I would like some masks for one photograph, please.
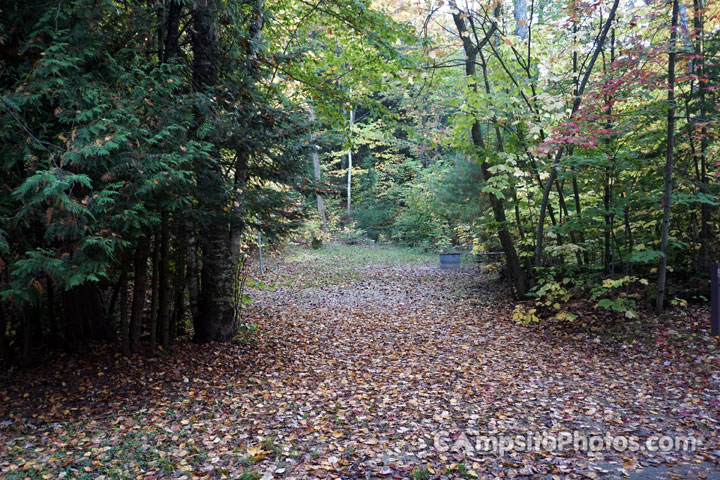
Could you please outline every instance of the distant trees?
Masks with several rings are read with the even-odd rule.
[[[488,4],[453,2],[420,26],[428,36],[422,45],[421,68],[405,73],[406,83],[391,84],[378,98],[394,112],[393,120],[360,113],[355,129],[353,210],[350,219],[371,237],[442,250],[470,244],[481,250],[503,250],[515,291],[539,302],[538,313],[563,316],[571,299],[592,299],[597,305],[634,318],[636,309],[674,300],[700,300],[707,295],[708,262],[720,253],[717,170],[717,65],[708,60],[718,52],[717,5],[699,1],[673,27],[672,2],[638,2],[630,9],[614,1],[595,3],[571,1],[561,3],[506,1]],[[340,185],[339,149],[326,151],[327,177]],[[667,263],[667,282],[662,280],[663,257]],[[338,204],[339,197],[328,196],[328,205]],[[667,95],[674,85],[675,100]]]

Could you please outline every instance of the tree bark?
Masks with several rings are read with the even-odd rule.
[[[143,313],[145,302],[147,286],[147,262],[149,253],[150,241],[149,236],[144,236],[138,239],[133,263],[134,277],[133,293],[130,320],[130,335],[129,350],[131,354],[137,353],[139,349],[140,339],[142,331]]]
[[[310,138],[310,144],[313,166],[314,180],[316,184],[319,184],[321,180],[321,172],[319,158],[318,146],[316,143],[316,136],[314,131],[316,118],[315,118],[313,106],[310,104],[309,109],[310,114],[309,118],[311,131]],[[328,228],[323,195],[318,192],[316,195],[318,213],[321,221],[321,228],[324,233],[328,233]]]
[[[126,357],[130,355],[130,333],[128,313],[128,269],[126,264],[124,261],[123,264],[120,282],[120,333],[121,353]]]
[[[698,77],[703,80],[698,82],[699,104],[700,102],[699,118],[702,123],[700,131],[701,135],[700,144],[700,191],[708,194],[709,186],[709,179],[707,173],[707,152],[708,144],[707,115],[705,93],[707,85],[704,81],[705,69],[704,30],[704,6],[702,0],[693,0],[693,10],[694,16],[693,25],[695,33],[695,41],[692,49],[696,59],[692,62],[694,71]],[[710,226],[711,218],[711,206],[704,202],[701,205],[701,215],[700,238],[701,246],[698,273],[705,274],[709,265],[709,245],[712,240],[712,234]],[[692,127],[697,123],[694,119]],[[691,134],[695,133],[691,129]]]
[[[233,213],[230,226],[231,246],[231,253],[237,267],[241,254],[242,236],[245,228],[244,213],[244,202],[241,192],[245,191],[249,172],[248,168],[252,153],[250,145],[244,144],[237,147],[234,169],[234,190],[232,195],[236,196],[233,202]],[[258,56],[260,48],[265,17],[264,6],[264,0],[249,0],[245,2],[251,6],[251,17],[245,51],[246,56],[245,69],[247,73],[246,82],[248,92],[254,90],[258,74]]]
[[[498,234],[506,259],[506,264],[516,292],[520,296],[525,296],[530,288],[530,279],[526,271],[522,267],[513,241],[507,226],[507,222],[503,200],[490,192],[489,197],[495,221],[500,225]],[[494,27],[489,31],[484,39],[478,45],[474,45],[470,39],[464,18],[464,14],[455,11],[452,15],[465,52],[465,69],[467,77],[475,79],[476,73],[476,62],[478,53],[489,40],[495,29]],[[484,151],[486,147],[479,120],[475,120],[471,128],[471,138],[476,149]],[[481,171],[484,183],[488,181],[492,176],[484,159],[481,159]],[[473,88],[477,90],[477,83],[473,83]]]
[[[169,312],[169,210],[163,209],[161,213],[160,242],[160,255],[159,274],[158,297],[158,317],[160,345],[166,348],[169,344],[170,335]]]
[[[5,310],[1,301],[0,304],[0,360],[4,362],[9,363],[11,359],[10,351],[7,339],[7,321],[5,315]]]
[[[21,364],[24,366],[28,366],[34,363],[34,355],[36,328],[38,309],[32,306],[28,305],[24,307],[23,324],[23,346],[21,360]]]
[[[347,186],[347,210],[348,216],[351,211],[352,189],[352,169],[353,165],[352,158],[352,148],[350,145],[348,148],[348,163]],[[352,137],[352,133],[354,125],[355,119],[355,109],[351,105],[349,113],[349,136]]]
[[[673,176],[675,117],[675,72],[677,41],[678,14],[679,8],[678,0],[673,0],[671,27],[669,44],[668,77],[667,143],[664,192],[663,199],[663,214],[661,234],[661,256],[658,268],[658,274],[657,295],[655,307],[656,314],[662,313],[666,288],[667,270],[667,253],[669,236],[671,203]]]
[[[516,24],[515,30],[516,34],[520,39],[524,40],[528,37],[529,25],[528,27],[527,6],[527,0],[515,0],[514,7],[514,12]]]
[[[166,22],[166,33],[164,49],[162,57],[163,63],[167,63],[173,59],[179,51],[179,38],[180,34],[179,29],[179,23],[182,10],[182,3],[178,0],[169,0],[169,4]]]
[[[198,318],[195,324],[195,342],[228,341],[234,336],[234,313],[233,296],[235,264],[232,254],[229,219],[225,212],[229,199],[227,189],[219,164],[219,151],[213,151],[213,159],[198,159],[196,163],[196,172],[198,189],[198,201],[203,219],[201,223],[202,260],[201,287]],[[193,61],[193,81],[195,88],[202,92],[216,85],[218,78],[217,61],[218,43],[217,20],[217,0],[199,0],[193,3],[193,34],[192,39]],[[195,111],[198,126],[206,120],[201,112]]]
[[[186,218],[185,223],[184,233],[186,240],[186,254],[187,274],[186,281],[188,292],[190,312],[191,312],[193,323],[197,322],[199,317],[199,285],[198,262],[198,253],[197,242],[194,227],[190,220]]]
[[[174,305],[171,326],[171,342],[175,339],[180,331],[181,323],[184,318],[185,295],[186,269],[186,256],[187,256],[183,222],[178,222],[177,248],[175,254]]]
[[[48,274],[46,275],[47,297],[47,312],[50,340],[51,345],[56,346],[60,345],[60,339],[56,315],[55,302],[55,290],[52,277]]]
[[[160,253],[160,242],[158,233],[154,233],[153,238],[152,267],[151,286],[152,291],[151,295],[150,318],[149,324],[150,334],[150,348],[151,352],[155,352],[157,348],[158,336],[157,320],[158,316],[158,300]]]

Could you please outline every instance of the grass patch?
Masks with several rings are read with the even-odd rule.
[[[320,249],[314,250],[291,247],[286,250],[286,261],[291,262],[311,263],[317,266],[343,266],[348,267],[391,266],[435,266],[438,262],[437,254],[424,252],[418,249],[394,246],[348,246],[340,244],[331,244]]]

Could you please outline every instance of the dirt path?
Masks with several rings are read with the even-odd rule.
[[[244,316],[259,331],[234,345],[179,345],[159,360],[140,356],[128,360],[100,346],[88,357],[61,357],[41,369],[16,372],[0,391],[0,478],[19,478],[231,478],[236,479],[401,478],[718,478],[719,362],[718,345],[698,323],[705,312],[691,309],[675,314],[665,325],[646,328],[649,333],[633,342],[612,340],[579,330],[517,325],[509,320],[513,306],[504,287],[472,269],[445,271],[435,268],[435,257],[353,248],[319,251],[292,250],[269,262],[267,273],[250,282],[252,302]],[[642,447],[650,436],[693,437],[703,442],[693,451],[656,452],[582,448],[595,435],[617,442],[636,439]],[[565,441],[574,432],[573,444],[553,449],[552,439]],[[523,448],[518,436],[526,440],[529,433],[539,447]]]
[[[275,265],[276,271],[285,271],[291,280],[286,287],[254,293],[256,302],[249,312],[274,345],[262,391],[264,415],[255,420],[300,455],[292,468],[299,477],[324,475],[348,477],[387,476],[426,478],[439,474],[473,476],[609,476],[610,472],[631,474],[648,466],[700,464],[706,471],[716,459],[718,418],[717,378],[691,368],[695,359],[671,355],[675,352],[634,344],[595,343],[594,338],[563,338],[558,334],[516,325],[506,320],[513,308],[506,296],[494,291],[499,287],[473,270],[443,271],[434,266],[349,268],[344,275],[333,275],[333,268],[311,263]],[[513,438],[514,448],[500,456],[475,449],[483,436],[511,437],[528,435],[568,439],[563,432],[618,437],[644,442],[650,436],[696,436],[705,442],[694,452],[622,452],[623,440],[614,439],[618,448],[594,452],[571,449],[524,451]]]

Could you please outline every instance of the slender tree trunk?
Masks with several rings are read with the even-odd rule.
[[[176,56],[179,51],[179,38],[180,34],[179,27],[180,16],[181,16],[183,3],[179,0],[169,0],[169,4],[166,21],[166,33],[164,49],[161,56],[163,63],[167,63],[176,57]]]
[[[563,154],[563,148],[560,148],[554,158],[549,177],[545,185],[541,202],[536,235],[535,262],[536,268],[541,265],[544,234],[544,226],[550,193],[553,183],[557,177],[557,173],[558,164]],[[610,12],[599,37],[597,43],[576,93],[571,114],[572,118],[578,110],[582,101],[582,97],[595,63],[607,37],[608,32],[614,20],[617,9],[619,4],[619,0],[614,0]]]
[[[603,261],[604,271],[606,275],[612,275],[613,265],[611,239],[613,235],[613,216],[611,212],[612,200],[612,182],[615,174],[614,169],[615,159],[613,155],[612,161],[613,169],[606,166],[604,170],[603,189],[603,198],[604,236],[604,248]],[[604,101],[607,117],[608,117],[605,125],[609,132],[612,128],[612,95],[605,95]],[[615,56],[615,28],[613,27],[610,32],[610,66],[614,62]],[[607,75],[608,67],[605,57],[605,53],[603,48],[603,72]],[[612,149],[611,139],[607,138],[605,144],[609,153]]]
[[[603,257],[603,270],[606,275],[610,275],[610,266],[612,261],[611,254],[611,248],[610,213],[609,215],[610,207],[610,189],[607,169],[605,169],[605,173],[603,181],[603,197],[602,201],[603,209],[604,227],[603,232],[604,236]]]
[[[120,283],[119,279],[115,284],[113,289],[113,293],[110,301],[104,313],[106,318],[112,318],[114,315],[115,308],[117,304],[118,299],[120,290]]]
[[[699,105],[699,119],[702,123],[700,145],[700,188],[702,192],[707,194],[709,189],[709,179],[707,173],[707,156],[708,140],[706,100],[705,95],[707,84],[704,80],[705,70],[704,29],[704,6],[702,0],[693,0],[693,10],[694,16],[693,25],[695,33],[695,41],[693,45],[693,52],[696,59],[692,62],[695,73],[702,81],[698,81]],[[709,266],[709,245],[712,239],[712,233],[710,228],[711,216],[711,206],[704,202],[701,205],[701,215],[700,238],[701,243],[699,269],[703,275]],[[695,126],[696,120],[691,126]]]
[[[138,353],[142,329],[143,312],[145,303],[147,286],[147,263],[150,245],[150,236],[144,236],[138,239],[133,263],[134,277],[133,295],[132,302],[130,320],[130,354]]]
[[[234,188],[235,199],[230,227],[230,232],[231,254],[236,264],[240,259],[243,240],[243,235],[245,227],[243,194],[238,192],[245,192],[248,175],[248,167],[250,160],[250,152],[247,146],[243,145],[238,148],[235,165]]]
[[[186,281],[188,292],[190,312],[194,323],[198,321],[199,315],[199,310],[198,306],[199,298],[198,250],[196,237],[192,222],[186,219],[185,224],[184,232],[186,240],[186,251],[187,276]]]
[[[180,331],[182,322],[184,318],[185,294],[185,282],[187,277],[186,272],[186,244],[183,224],[179,220],[178,225],[178,231],[176,255],[175,266],[174,291],[174,304],[171,328],[171,339],[175,339]]]
[[[513,203],[514,207],[515,221],[517,225],[518,230],[518,234],[521,240],[521,241],[525,239],[525,235],[522,227],[522,223],[520,211],[519,204],[517,196],[517,191],[514,189],[512,193],[513,197]]]
[[[348,163],[347,186],[347,212],[349,216],[351,209],[351,202],[352,194],[351,196],[353,159],[352,158],[352,148],[350,145],[348,148]],[[352,135],[355,119],[355,109],[351,106],[349,114],[349,136],[352,137]]]
[[[504,206],[502,199],[491,193],[489,197],[495,221],[499,224],[498,234],[506,259],[506,264],[516,292],[520,296],[526,295],[530,288],[530,279],[527,273],[523,270],[513,241],[507,226],[507,221]],[[460,12],[453,12],[452,16],[465,51],[465,66],[466,76],[474,80],[476,76],[476,62],[478,53],[489,40],[495,30],[494,26],[479,45],[473,45],[465,21],[465,15]],[[471,127],[471,138],[475,147],[480,150],[485,150],[486,147],[481,128],[480,122],[476,120]],[[484,182],[488,181],[492,176],[485,161],[481,160],[481,170]],[[477,89],[476,81],[472,87]]]
[[[130,355],[130,332],[128,312],[128,270],[126,262],[124,261],[121,273],[120,282],[120,334],[121,352],[126,357]]]
[[[315,183],[319,184],[321,180],[321,171],[320,167],[318,147],[316,143],[316,136],[314,131],[315,125],[315,117],[312,105],[309,106],[310,117],[309,119],[311,128],[310,143],[311,152],[313,164],[313,170]],[[328,228],[324,202],[323,196],[319,193],[316,193],[316,197],[318,212],[321,222],[322,230],[324,233],[328,233]]]
[[[632,269],[631,271],[632,264],[631,259],[634,249],[634,245],[629,213],[629,208],[626,201],[623,210],[626,242],[625,253],[625,275],[632,275]]]
[[[158,315],[159,281],[160,259],[160,240],[157,231],[153,236],[152,268],[151,285],[152,294],[151,295],[150,318],[149,324],[150,334],[150,349],[153,353],[156,351],[158,342],[158,332],[157,323]]]
[[[170,234],[169,229],[169,210],[163,209],[161,213],[160,242],[160,255],[159,274],[158,297],[158,317],[160,345],[164,347],[168,346],[170,342],[169,305],[169,238]]]
[[[3,362],[9,363],[11,359],[10,351],[7,339],[7,321],[5,315],[5,311],[4,306],[2,302],[0,302],[0,361],[5,361]]]
[[[24,306],[23,325],[23,345],[21,361],[22,365],[27,366],[31,365],[34,361],[34,353],[36,328],[36,317],[38,313],[36,308],[31,306]]]
[[[556,181],[556,188],[558,193],[558,197],[560,212],[564,213],[566,220],[570,217],[563,192],[564,181],[562,185],[557,179]],[[583,265],[583,261],[580,252],[576,250],[575,255],[578,265]],[[576,232],[570,230],[569,234],[572,243],[577,245],[576,236]]]
[[[672,17],[669,47],[668,74],[668,101],[667,124],[667,145],[663,202],[663,214],[661,236],[661,257],[658,268],[658,274],[657,295],[655,309],[657,315],[663,311],[666,286],[667,264],[667,256],[670,222],[671,198],[672,193],[674,150],[675,116],[675,71],[677,40],[678,13],[679,7],[678,0],[674,0],[672,6]]]
[[[52,277],[50,275],[46,275],[47,293],[47,310],[50,340],[51,344],[55,346],[60,344],[58,321],[56,317],[55,302],[55,291]]]

